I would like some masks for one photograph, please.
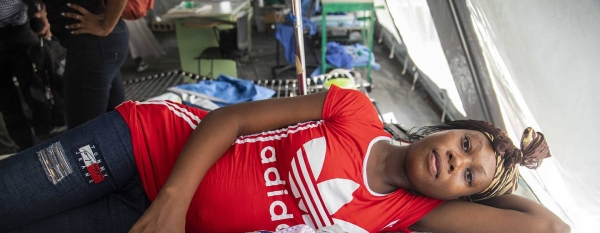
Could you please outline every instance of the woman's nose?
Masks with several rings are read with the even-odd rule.
[[[456,153],[450,152],[448,157],[449,159],[448,164],[449,162],[450,170],[448,170],[452,173],[453,172],[456,170],[460,169],[463,165],[465,161],[464,156],[459,153]]]

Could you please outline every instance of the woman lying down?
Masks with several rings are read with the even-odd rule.
[[[469,120],[451,122],[444,125],[421,128],[409,136],[412,144],[400,146],[391,143],[391,136],[384,131],[375,109],[368,98],[360,92],[333,87],[328,91],[305,96],[252,102],[225,107],[209,113],[171,102],[125,102],[114,111],[0,162],[0,232],[230,232],[275,231],[298,225],[305,225],[318,229],[333,225],[341,227],[345,232],[568,232],[570,228],[555,215],[541,205],[510,193],[517,188],[518,164],[534,169],[550,154],[543,135],[528,128],[524,133],[520,149],[515,147],[504,131],[486,122]]]

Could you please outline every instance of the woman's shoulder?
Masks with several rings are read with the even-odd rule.
[[[334,86],[332,86],[328,92],[323,109],[323,119],[327,119],[333,117],[346,117],[353,118],[362,122],[378,122],[378,125],[382,126],[376,109],[368,96],[360,91],[351,89],[344,89]]]

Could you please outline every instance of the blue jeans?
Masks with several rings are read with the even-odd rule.
[[[150,204],[141,184],[133,156],[129,127],[118,112],[113,111],[40,144],[0,161],[0,232],[127,232],[149,206]]]
[[[61,38],[61,43],[67,50],[67,56],[64,76],[65,104],[67,125],[69,129],[73,128],[105,113],[114,109],[116,106],[124,101],[124,88],[120,68],[126,59],[128,52],[129,32],[124,22],[119,20],[112,32],[107,37],[100,37],[88,34],[76,35],[65,38]]]

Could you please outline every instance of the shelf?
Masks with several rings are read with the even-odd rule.
[[[363,44],[367,45],[371,53],[373,52],[373,38],[375,18],[375,10],[374,1],[370,0],[323,0],[322,2],[321,31],[327,31],[326,25],[327,18],[326,20],[327,13],[336,12],[344,12],[367,11],[369,16],[361,17],[361,21],[365,22],[361,27],[363,40]],[[336,68],[330,64],[326,64],[327,33],[321,33],[321,61],[322,73],[326,73],[327,68]],[[366,67],[367,71],[366,80],[370,85],[372,81],[371,78],[372,62],[370,55],[366,66],[359,66],[362,67]],[[369,28],[367,29],[367,24],[368,22]],[[366,30],[368,30],[368,35],[366,34]]]
[[[374,9],[374,7],[373,3],[327,3],[323,2],[322,13],[323,14],[334,12],[345,12],[360,11],[367,10],[365,11],[370,11]]]

